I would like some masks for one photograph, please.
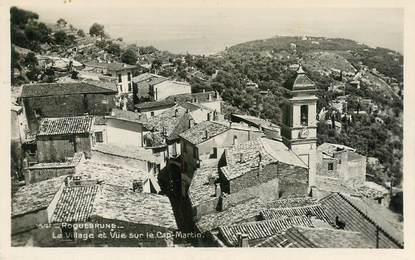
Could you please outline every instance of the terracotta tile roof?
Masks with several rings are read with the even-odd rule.
[[[218,172],[217,167],[201,167],[196,170],[193,177],[191,184],[188,190],[189,199],[192,206],[196,206],[202,203],[210,200],[215,199],[215,185],[209,185],[208,178],[211,176],[218,179]]]
[[[338,193],[333,193],[320,200],[322,205],[326,207],[326,212],[333,221],[337,215],[340,220],[346,223],[345,229],[353,231],[361,232],[364,237],[372,243],[372,245],[376,245],[376,230],[379,229],[379,247],[384,248],[392,248],[403,247],[403,234],[384,219],[383,216],[379,216],[379,211],[375,210],[362,200],[358,198]]]
[[[179,94],[170,96],[166,98],[167,100],[174,101],[180,103],[189,102],[193,102],[196,98],[198,103],[199,102],[206,102],[214,101],[220,100],[220,96],[214,91],[208,91],[206,92],[191,93],[185,94]],[[211,100],[209,101],[209,99],[209,94],[211,98]]]
[[[291,151],[281,142],[265,138],[260,138],[239,144],[229,149],[227,149],[225,153],[227,165],[220,168],[228,180],[234,179],[239,177],[250,171],[259,167],[260,159],[261,157],[261,165],[264,166],[273,163],[282,162],[288,164],[306,168],[306,165]]]
[[[327,142],[322,144],[317,147],[317,150],[322,152],[325,154],[333,157],[333,156],[336,152],[343,151],[354,151],[356,150],[352,148],[344,145],[329,143],[328,144]]]
[[[102,68],[107,69],[111,71],[118,71],[131,69],[135,69],[138,67],[135,65],[131,65],[123,63],[112,63],[100,62],[96,62],[90,61],[92,62],[85,62],[84,65],[88,67]]]
[[[107,116],[107,118],[114,118],[123,120],[131,122],[144,123],[147,121],[147,118],[145,114],[136,113],[136,112],[129,111],[118,109],[113,109],[111,113],[111,116]]]
[[[48,118],[43,118],[40,123],[39,129],[37,135],[40,136],[56,135],[73,134],[91,133],[91,128],[93,121],[93,116],[76,116],[74,117]]]
[[[105,161],[100,161],[96,159],[92,158],[92,159],[85,160],[77,166],[75,176],[80,176],[84,179],[89,179],[96,180],[103,183],[117,186],[121,186],[126,188],[131,189],[133,181],[137,179],[141,179],[144,183],[149,181],[149,174],[141,170],[126,166],[124,166]]]
[[[297,226],[314,227],[310,219],[306,217],[292,217],[290,218],[284,218],[276,220],[266,220],[239,224],[227,226],[223,226],[219,227],[219,231],[225,243],[230,246],[236,246],[238,242],[237,237],[237,233],[245,234],[248,236],[248,240],[254,240],[265,239],[275,234],[280,233],[286,231],[289,227]]]
[[[250,125],[252,125],[258,128],[262,127],[263,126],[269,126],[278,127],[278,126],[268,120],[257,117],[246,115],[232,114],[232,118],[236,118],[240,120],[241,119],[246,122]]]
[[[21,97],[33,97],[50,96],[61,95],[84,94],[99,94],[103,93],[112,94],[116,94],[117,92],[113,87],[109,88],[107,84],[94,83],[88,82],[73,82],[69,83],[49,83],[29,84],[23,85],[22,90]]]
[[[171,107],[175,105],[175,102],[164,99],[164,100],[149,102],[145,102],[137,104],[135,107],[142,111],[142,110],[153,109],[169,107]]]
[[[12,200],[11,213],[12,217],[36,211],[47,208],[54,197],[56,193],[63,184],[63,181],[66,176],[62,176],[60,177],[54,178],[43,181],[38,182],[24,186],[18,189],[12,196]]]
[[[320,204],[321,203],[317,201],[317,199],[309,197],[300,197],[296,198],[291,198],[281,199],[275,200],[271,202],[267,202],[266,205],[268,208],[272,208],[277,209],[281,208],[300,207],[311,206]]]
[[[253,218],[259,215],[260,210],[264,208],[263,203],[259,198],[253,198],[231,206],[225,210],[220,212],[216,212],[202,216],[196,224],[198,228],[202,233],[208,231],[218,228],[220,226],[230,225],[235,223],[239,223]]]
[[[289,208],[269,209],[268,209],[261,211],[261,214],[262,218],[266,220],[271,219],[277,219],[287,217],[301,216],[314,217],[330,224],[334,224],[330,218],[325,211],[325,208],[321,205],[310,205],[312,206],[293,207]]]
[[[285,234],[285,232],[281,233],[279,233],[271,236],[266,239],[263,241],[254,245],[254,247],[262,247],[283,248],[302,248],[300,247],[310,248],[314,247],[314,245],[308,241],[304,241],[304,243],[298,244],[300,243],[290,241]]]
[[[172,229],[177,229],[177,226],[171,205],[168,197],[155,194],[133,192],[128,189],[111,185],[102,185],[99,190],[96,196],[91,218],[94,217],[116,220],[139,224],[144,224]]]
[[[152,76],[154,77],[150,77],[146,80],[143,80],[135,82],[137,84],[139,96],[144,97],[149,96],[149,90],[151,85],[155,85],[168,80],[169,79],[164,77],[158,76]]]
[[[174,106],[156,116],[149,118],[145,126],[148,129],[152,131],[158,132],[163,135],[169,140],[173,140],[179,137],[178,136],[189,128],[189,120],[192,118],[190,114],[186,112],[186,109],[180,106]]]
[[[373,248],[373,245],[363,237],[361,233],[344,230],[323,228],[294,227],[286,231],[286,236],[291,243],[296,243],[302,247],[308,247],[308,245],[314,245],[310,247],[323,248]]]
[[[204,121],[194,126],[181,134],[179,136],[186,140],[195,145],[197,145],[222,133],[223,133],[229,129],[229,127],[219,123],[211,121]],[[208,137],[206,140],[206,133],[207,132]]]
[[[95,151],[110,155],[128,158],[144,161],[147,161],[156,163],[160,163],[163,159],[160,157],[154,155],[151,150],[148,150],[144,148],[140,147],[125,145],[121,147],[116,145],[100,143],[96,143],[92,148],[93,151]]]
[[[64,222],[68,223],[75,222],[83,222],[88,221],[91,211],[92,213],[93,204],[96,194],[98,190],[98,185],[89,185],[85,186],[80,186],[64,187],[61,195],[58,201],[55,209],[53,213],[51,223],[60,223]]]
[[[132,78],[132,80],[135,84],[136,83],[143,81],[148,80],[155,77],[161,77],[161,76],[149,73],[143,73],[141,74],[136,76]]]

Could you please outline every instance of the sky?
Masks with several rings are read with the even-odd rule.
[[[277,35],[284,36],[316,36],[346,38],[361,42],[373,47],[384,47],[403,53],[403,10],[398,8],[348,8],[306,7],[300,6],[293,8],[281,7],[277,5],[261,4],[251,5],[257,1],[241,4],[226,4],[220,0],[202,1],[196,1],[199,5],[182,2],[166,2],[162,4],[151,1],[130,1],[66,0],[26,1],[17,1],[17,7],[34,11],[38,13],[42,22],[55,23],[59,18],[63,18],[75,27],[88,31],[90,26],[95,22],[102,24],[110,35],[115,38],[122,37],[126,43],[136,43],[140,45],[152,45],[162,50],[166,50],[176,53],[209,54],[220,52],[228,46],[248,41],[269,38]]]

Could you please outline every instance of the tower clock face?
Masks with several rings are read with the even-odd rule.
[[[307,138],[309,133],[309,130],[306,128],[304,128],[300,130],[299,135],[300,138]]]

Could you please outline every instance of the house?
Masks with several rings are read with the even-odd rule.
[[[152,185],[158,193],[160,189],[156,180],[159,174],[161,169],[165,166],[165,159],[158,154],[153,154],[151,150],[148,150],[141,147],[126,145],[121,146],[108,144],[102,144],[96,143],[92,149],[92,160],[96,161],[96,160],[104,162],[119,165],[116,167],[120,167],[132,169],[136,172],[138,170],[147,174],[152,181]]]
[[[194,93],[188,93],[172,95],[166,99],[172,101],[179,103],[180,104],[187,102],[194,103],[192,104],[197,104],[204,107],[209,108],[213,111],[217,111],[218,113],[222,113],[222,107],[223,101],[218,92],[216,91],[202,91],[204,92]]]
[[[150,86],[168,80],[168,78],[155,74],[148,73],[144,73],[137,76],[133,77],[132,82],[133,80],[134,91],[136,91],[135,95],[136,95],[139,101],[153,101],[150,96]]]
[[[146,115],[148,117],[150,117],[158,115],[177,104],[173,101],[167,100],[154,101],[150,102],[143,102],[136,105],[135,106],[135,107],[139,113]]]
[[[170,80],[158,79],[149,83],[149,91],[150,101],[157,101],[165,99],[170,96],[181,94],[190,94],[191,92],[191,87],[189,83],[185,82]]]
[[[40,122],[39,129],[36,138],[38,157],[38,162],[55,162],[64,161],[66,157],[73,157],[76,152],[83,152],[86,158],[91,158],[92,136],[91,128],[93,124],[93,116],[77,116],[75,117],[43,118]]]
[[[251,89],[258,89],[258,84],[254,82],[250,81],[246,83],[246,88]]]
[[[350,231],[361,232],[362,236],[375,248],[403,248],[403,235],[402,231],[396,228],[392,223],[394,223],[388,215],[382,213],[384,209],[381,209],[374,204],[358,197],[339,193],[333,193],[328,195],[320,200],[322,205],[325,206],[328,215],[334,222],[342,222],[343,229]]]
[[[51,83],[31,84],[23,85],[20,98],[27,120],[29,129],[35,133],[38,128],[40,118],[46,118],[81,116],[86,114],[95,115],[106,115],[110,114],[112,109],[115,105],[114,97],[117,92],[113,85],[101,83],[72,82],[70,83]]]
[[[27,227],[32,227],[38,224],[47,224],[42,228],[32,229],[32,235],[34,246],[60,247],[83,246],[137,246],[142,247],[173,246],[173,233],[177,231],[177,226],[169,200],[165,196],[143,192],[143,186],[133,180],[128,188],[124,185],[130,176],[127,172],[127,179],[122,180],[111,183],[111,167],[106,172],[109,178],[104,178],[100,170],[107,165],[102,165],[96,171],[98,179],[85,179],[73,177],[62,179],[53,179],[59,184],[58,188],[50,189],[43,191],[49,195],[34,207],[28,204],[18,203],[23,201],[20,195],[15,201],[15,220],[13,224],[17,225],[21,223],[18,218],[25,214],[26,219],[31,221]],[[33,208],[42,209],[38,214],[37,219],[32,216]],[[119,176],[117,171],[116,178],[123,177]]]
[[[25,180],[25,184],[27,185],[46,180],[62,176],[70,175],[74,175],[77,170],[77,166],[80,162],[84,160],[84,154],[81,152],[77,152],[71,157],[66,157],[64,161],[58,162],[46,162],[36,163],[26,168],[23,172]]]
[[[271,139],[280,140],[282,140],[281,134],[281,130],[279,126],[265,119],[264,119],[257,117],[246,115],[232,114],[231,117],[231,121],[234,122],[238,123],[242,122],[247,124],[248,125],[257,128],[262,131],[264,132],[265,136]]]
[[[325,123],[328,129],[331,129],[335,130],[337,133],[341,133],[342,127],[342,126],[341,122],[334,120],[334,127],[335,125],[334,129],[333,128],[333,120],[331,119],[327,120],[326,119]]]
[[[347,188],[353,189],[361,187],[365,185],[366,175],[366,157],[355,152],[355,149],[342,145],[327,143],[322,143],[317,149],[317,168],[316,183],[314,196],[317,196],[317,190],[323,191],[327,190],[326,185],[338,186],[340,190],[340,186],[349,187]]]
[[[144,135],[146,131],[144,125],[147,121],[146,115],[139,113],[117,109],[115,109],[110,113],[112,114],[105,117],[106,127],[106,136],[99,132],[95,132],[97,142],[101,142],[115,145],[122,146],[126,145],[131,146],[144,147]]]
[[[104,75],[108,75],[117,79],[117,84],[118,94],[131,94],[131,96],[133,92],[132,77],[133,73],[138,67],[134,65],[130,65],[123,63],[116,63],[94,62],[84,62],[85,67],[84,71],[92,71],[100,73]]]
[[[263,133],[254,128],[239,124],[215,121],[203,121],[179,135],[180,138],[183,162],[182,169],[182,176],[183,192],[187,191],[192,179],[194,171],[200,166],[203,159],[212,159],[218,161],[220,158],[225,148],[235,145],[239,142],[243,142],[263,136]]]
[[[236,193],[252,186],[256,186],[264,193],[264,188],[259,185],[273,180],[278,179],[277,185],[271,186],[266,192],[269,194],[275,194],[274,198],[299,197],[305,196],[308,192],[308,171],[307,167],[298,156],[288,149],[282,142],[264,138],[258,138],[233,146],[232,148],[226,149],[219,165],[220,169],[219,173],[220,185],[221,191],[229,194]]]

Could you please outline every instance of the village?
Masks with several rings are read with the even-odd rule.
[[[321,122],[339,133],[346,131],[355,114],[371,114],[383,125],[382,115],[389,113],[370,99],[359,99],[355,110],[350,113],[347,88],[360,89],[360,83],[375,75],[388,87],[387,95],[402,96],[400,82],[364,65],[343,70],[321,70],[321,74],[342,78],[328,90],[336,94],[336,98],[318,112],[317,105],[317,86],[302,65],[303,60],[296,60],[286,69],[294,75],[285,90],[292,96],[282,110],[282,124],[277,124],[260,116],[225,111],[226,103],[218,90],[195,89],[189,82],[162,74],[176,69],[174,62],[167,60],[155,68],[151,54],[141,54],[134,65],[117,61],[107,52],[95,50],[99,37],[91,36],[78,37],[77,30],[58,22],[56,32],[63,30],[77,39],[76,45],[64,51],[56,51],[45,43],[37,60],[44,69],[54,71],[53,82],[29,82],[13,88],[11,110],[12,153],[19,155],[12,168],[12,246],[62,247],[86,246],[109,247],[240,247],[321,248],[404,248],[402,222],[389,208],[392,199],[402,189],[374,182],[367,170],[383,171],[378,159],[360,154],[356,148],[329,142],[318,144],[317,124]],[[185,70],[188,76],[204,82],[210,81],[218,72],[208,75],[189,65]],[[246,89],[258,89],[258,83],[246,79]],[[26,49],[14,46],[21,54]],[[187,63],[183,54],[181,63]],[[266,90],[261,95],[269,95]]]

